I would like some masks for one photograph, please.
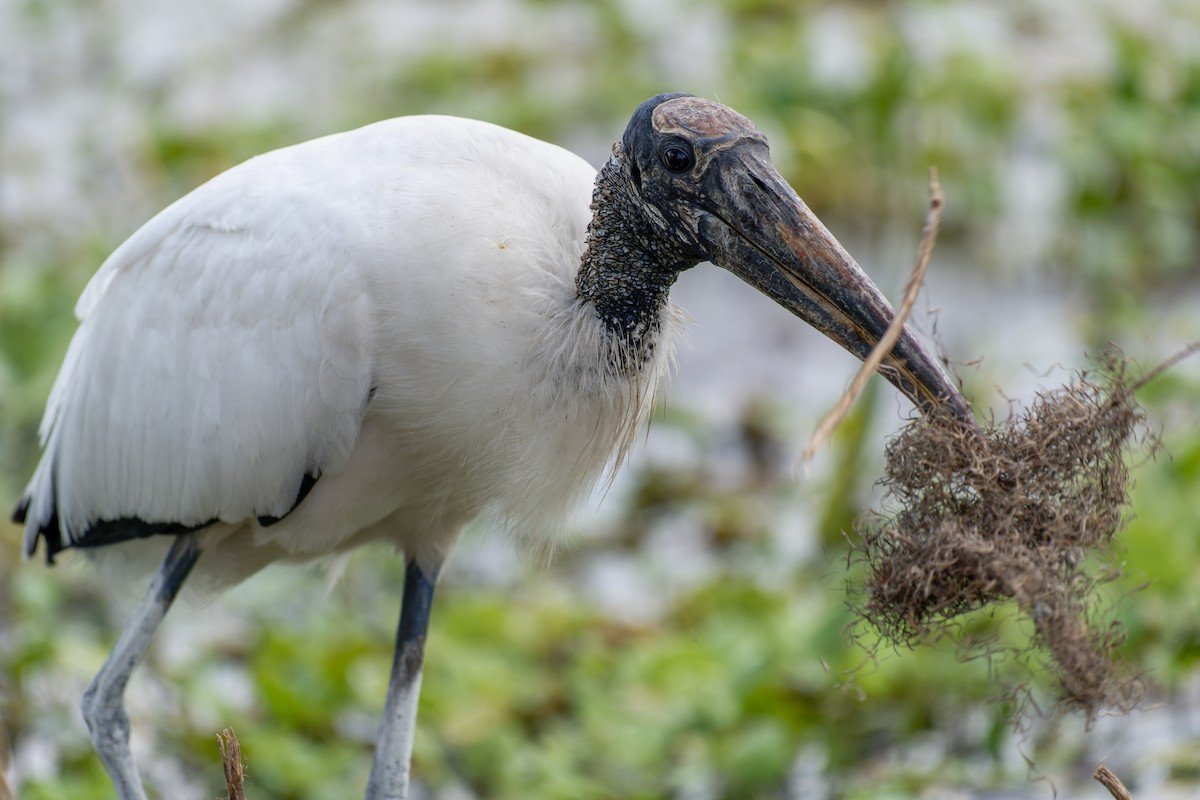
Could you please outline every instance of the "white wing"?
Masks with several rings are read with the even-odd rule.
[[[352,451],[371,388],[371,305],[366,283],[356,265],[354,242],[362,240],[351,203],[323,192],[319,176],[306,176],[285,158],[255,159],[222,175],[163,211],[114,252],[91,281],[75,309],[81,322],[51,394],[41,430],[45,454],[23,498],[27,552],[31,552],[42,529],[48,528],[47,546],[58,531],[64,544],[79,543],[97,521],[130,519],[193,526],[213,520],[236,522],[256,516],[283,516],[294,504],[305,476],[336,468]]]

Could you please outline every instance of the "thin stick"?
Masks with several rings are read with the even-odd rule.
[[[1098,766],[1093,775],[1094,780],[1100,782],[1109,792],[1115,800],[1133,800],[1132,796],[1117,776],[1105,766],[1102,764]]]
[[[816,453],[827,441],[837,427],[841,424],[868,381],[891,351],[902,331],[917,298],[937,235],[944,199],[939,182],[936,168],[930,167],[930,200],[915,265],[906,287],[902,301],[891,324],[856,374],[849,388],[845,391],[837,404],[822,420],[802,453],[802,459],[806,465],[810,464]]]
[[[1130,392],[1136,392],[1182,360],[1200,350],[1200,340],[1192,342],[1139,378],[1130,388]]]
[[[234,732],[231,728],[227,728],[217,735],[227,787],[228,800],[246,800],[244,790],[244,773],[240,745]]]

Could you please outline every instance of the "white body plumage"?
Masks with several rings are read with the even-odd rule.
[[[56,511],[64,545],[97,521],[130,518],[192,526],[218,520],[200,532],[199,573],[217,584],[237,582],[273,560],[315,557],[386,538],[435,571],[466,524],[489,508],[516,534],[547,537],[629,441],[651,406],[656,384],[666,372],[675,312],[663,309],[661,344],[639,370],[612,370],[610,341],[598,316],[579,299],[575,282],[584,243],[596,170],[565,150],[487,123],[429,116],[395,119],[262,155],[218,176],[161,212],[114,252],[89,284],[75,310],[81,322],[51,395],[41,430],[45,454],[27,489],[27,550]],[[293,510],[305,474],[321,477]],[[257,517],[284,517],[265,528]]]

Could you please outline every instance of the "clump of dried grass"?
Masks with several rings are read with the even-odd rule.
[[[1159,445],[1135,396],[1138,389],[1200,348],[1195,342],[1136,380],[1129,377],[1127,362],[1115,352],[1108,355],[1097,373],[1079,372],[1066,386],[1039,395],[1027,410],[979,430],[967,427],[947,409],[910,422],[886,448],[885,503],[895,513],[871,512],[856,525],[862,541],[850,556],[864,563],[868,576],[860,593],[851,586],[852,609],[880,632],[884,644],[909,647],[955,637],[966,614],[1013,601],[1035,630],[1027,646],[1011,650],[1025,664],[1047,651],[1059,686],[1058,706],[1084,711],[1090,721],[1104,708],[1126,713],[1140,699],[1141,683],[1121,673],[1113,656],[1126,635],[1098,594],[1097,587],[1120,576],[1109,547],[1126,520],[1131,482],[1127,459],[1152,456]],[[807,464],[841,421],[865,384],[887,356],[914,305],[937,234],[944,201],[935,169],[930,170],[930,201],[913,272],[894,319],[833,411],[823,420],[803,454]],[[960,660],[1007,655],[995,641],[961,639]],[[1030,690],[1011,686],[1014,719],[1022,720]],[[861,629],[851,628],[851,637],[865,643]]]
[[[1078,373],[1066,386],[1040,394],[1028,409],[976,432],[946,414],[912,420],[886,447],[885,505],[895,513],[870,513],[859,523],[856,557],[865,564],[868,573],[855,610],[892,644],[910,647],[952,635],[962,615],[1011,600],[1034,625],[1028,651],[1048,652],[1059,690],[1059,705],[1094,716],[1104,708],[1127,712],[1138,700],[1140,683],[1120,673],[1113,656],[1125,634],[1096,594],[1096,587],[1120,574],[1107,553],[1126,519],[1131,483],[1129,457],[1152,455],[1158,445],[1134,392],[1192,348],[1134,382],[1123,359],[1113,354],[1097,373]],[[960,652],[963,659],[980,654],[970,642]],[[996,654],[994,642],[984,647],[989,658]]]

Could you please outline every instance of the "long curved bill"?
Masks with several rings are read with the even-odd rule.
[[[743,144],[715,155],[706,179],[705,194],[711,202],[700,222],[700,237],[712,248],[709,259],[732,272],[860,358],[865,359],[891,323],[895,313],[876,286],[775,169],[763,147]],[[879,371],[924,413],[947,404],[964,423],[978,427],[968,405],[944,370],[906,327]]]

